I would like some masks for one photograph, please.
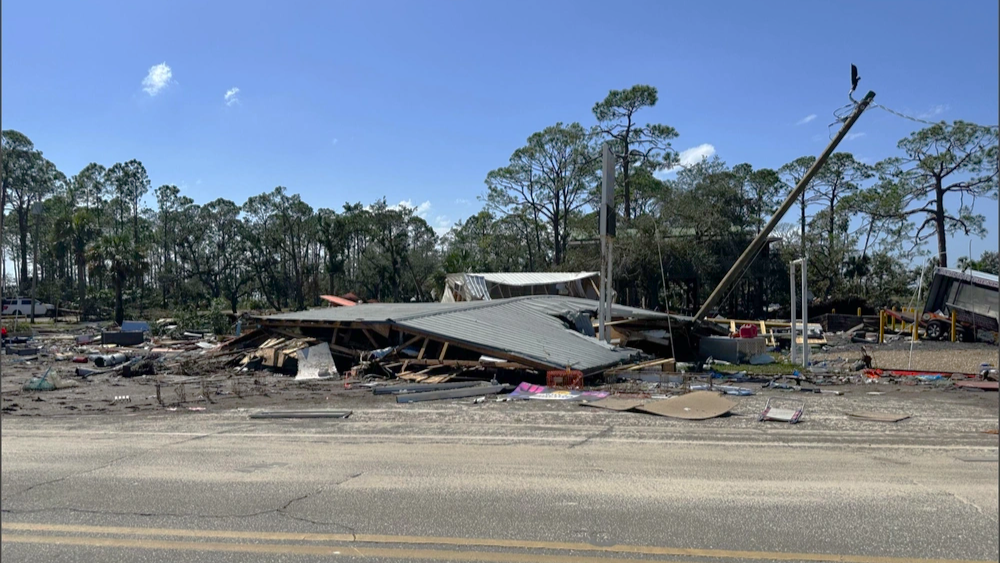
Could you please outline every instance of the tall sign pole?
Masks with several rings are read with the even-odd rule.
[[[599,338],[610,343],[610,327],[613,289],[612,279],[613,253],[613,242],[616,232],[616,213],[614,204],[615,172],[615,159],[609,143],[604,143],[602,150],[603,173],[602,178],[602,195],[600,209],[601,272],[601,283],[598,308]]]
[[[30,323],[35,324],[35,314],[38,271],[38,247],[39,225],[43,211],[43,207],[41,202],[35,201],[31,208],[31,213],[33,217],[34,228],[33,243],[33,257],[30,314]]]

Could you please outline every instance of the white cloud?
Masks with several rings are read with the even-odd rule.
[[[443,236],[453,227],[453,221],[450,221],[448,217],[443,215],[438,215],[435,219],[431,226],[439,238]]]
[[[464,198],[459,198],[455,200],[455,203],[461,205],[470,205],[473,203],[469,200]]]
[[[857,133],[850,133],[845,136],[845,139],[849,141],[852,140],[863,137],[867,134],[864,132],[859,132]]]
[[[447,233],[455,223],[448,216],[440,214],[434,216],[433,220],[429,218],[433,207],[430,201],[425,201],[417,205],[413,204],[412,200],[403,200],[395,205],[389,206],[389,209],[398,209],[407,208],[413,210],[414,215],[423,219],[430,225],[436,234],[440,237]]]
[[[680,170],[694,165],[699,163],[703,160],[712,156],[716,153],[715,147],[709,143],[705,143],[700,145],[686,149],[680,152],[677,165],[668,169],[661,169],[653,175],[661,179]]]
[[[401,201],[397,204],[388,208],[395,209],[407,208],[412,209],[416,216],[426,219],[429,212],[432,206],[430,201],[425,201],[415,206],[410,199]]]
[[[224,96],[224,101],[227,106],[232,106],[239,103],[238,95],[240,91],[239,87],[234,87],[228,90],[227,90]]]
[[[951,108],[946,104],[942,105],[940,104],[935,106],[928,111],[920,114],[917,116],[921,119],[929,119],[935,117],[944,113]]]
[[[796,125],[803,125],[808,123],[816,119],[818,115],[814,114],[810,114],[797,122]]]
[[[151,96],[155,96],[168,85],[169,85],[172,79],[172,70],[165,62],[151,67],[150,68],[147,75],[142,82],[143,90]]]

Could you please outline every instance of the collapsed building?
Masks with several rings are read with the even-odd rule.
[[[328,343],[338,370],[343,372],[362,364],[376,363],[385,374],[399,377],[432,369],[462,370],[577,371],[586,376],[598,374],[615,367],[642,361],[653,354],[664,358],[693,356],[693,323],[691,318],[617,305],[612,308],[612,342],[598,340],[594,330],[598,304],[596,300],[548,295],[523,297],[446,303],[363,304],[349,307],[335,307],[280,314],[257,318],[262,332],[269,335],[284,334]]]

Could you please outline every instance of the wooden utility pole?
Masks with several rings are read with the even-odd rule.
[[[742,274],[745,269],[756,256],[765,243],[770,234],[780,221],[788,210],[804,192],[805,188],[820,170],[826,161],[846,135],[854,124],[875,98],[875,92],[869,91],[863,100],[857,104],[852,114],[848,117],[843,126],[825,150],[817,159],[794,188],[764,228],[755,238],[737,260],[702,306],[695,315],[695,320],[700,320],[705,318],[711,309],[718,305],[729,288]]]

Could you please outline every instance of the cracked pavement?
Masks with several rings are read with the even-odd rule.
[[[770,553],[849,555],[862,562],[882,557],[994,560],[998,549],[998,437],[982,432],[998,423],[988,403],[886,397],[810,397],[804,424],[757,423],[751,415],[763,397],[741,398],[735,417],[702,422],[675,421],[641,414],[607,412],[568,404],[443,402],[418,407],[360,408],[347,420],[247,420],[245,412],[48,418],[4,417],[2,443],[2,558],[11,560],[82,561],[241,561],[250,556],[229,549],[268,549],[252,555],[254,561],[312,561],[317,555],[350,554],[363,561],[436,560],[430,547],[412,547],[431,538],[455,538],[454,551],[463,542],[528,542],[518,550],[487,545],[456,560],[474,560],[478,552],[502,553],[512,561],[545,560],[555,548],[534,542],[575,542],[595,549],[624,544],[648,549],[717,550],[683,561],[758,561]],[[867,406],[913,411],[915,419],[890,425],[847,420],[842,410]],[[266,539],[200,538],[189,546],[171,535],[184,534],[248,534]],[[97,526],[109,532],[58,532],[57,527]],[[10,526],[44,528],[25,543],[9,540],[29,533]],[[128,535],[160,528],[169,541]],[[333,540],[303,540],[313,534],[332,534]]]

